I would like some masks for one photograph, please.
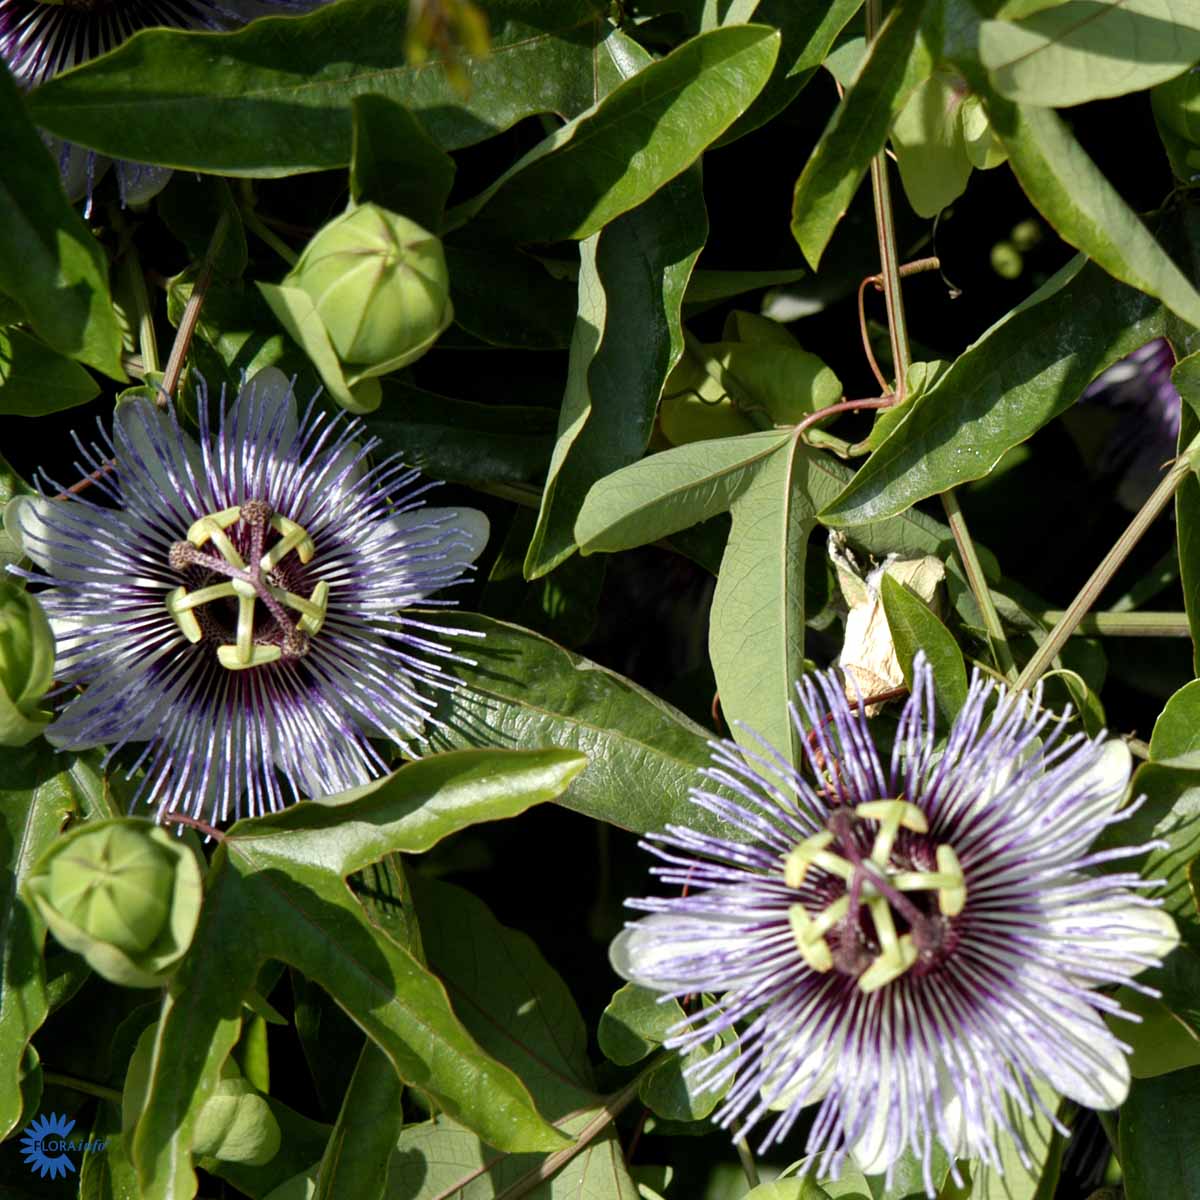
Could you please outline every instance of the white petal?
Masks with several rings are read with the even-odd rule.
[[[732,990],[756,977],[753,973],[739,978],[732,973],[728,958],[720,965],[718,980],[714,978],[714,953],[728,954],[737,945],[744,922],[739,919],[711,914],[701,918],[659,912],[627,926],[614,940],[609,950],[610,964],[621,977],[656,991],[702,991],[717,988],[722,991]]]
[[[437,537],[453,543],[447,550],[449,563],[464,566],[475,561],[486,546],[490,531],[490,524],[485,514],[472,508],[443,508],[423,507],[389,518],[387,524],[396,532],[411,533],[414,541],[432,540]]]
[[[115,511],[91,509],[85,506],[38,496],[18,496],[10,500],[4,511],[4,527],[9,536],[36,565],[58,579],[76,581],[95,578],[98,559],[104,558],[103,545],[116,542],[119,546],[130,539],[123,515]]]
[[[1049,917],[1048,926],[1054,935],[1075,940],[1086,939],[1098,948],[1102,947],[1104,959],[1120,959],[1127,956],[1164,959],[1179,942],[1179,933],[1173,918],[1161,909],[1132,903],[1124,895],[1102,900],[1075,904]]]
[[[122,487],[126,493],[137,492],[145,504],[157,510],[171,506],[183,519],[197,505],[196,486],[205,478],[200,450],[192,438],[178,427],[169,414],[145,397],[134,397],[118,402],[114,417],[114,438]]]
[[[1114,739],[1105,743],[1097,763],[1083,774],[1073,786],[1081,793],[1090,792],[1094,794],[1093,811],[1107,816],[1115,812],[1126,794],[1132,769],[1132,757],[1128,747],[1122,740]]]
[[[890,1050],[885,1044],[881,1049],[881,1061],[872,1101],[872,1110],[865,1129],[850,1149],[851,1159],[865,1175],[883,1175],[902,1152],[906,1121],[903,1114],[896,1111],[905,1101],[905,1091],[898,1087],[890,1062]]]
[[[123,160],[116,160],[115,168],[120,196],[123,204],[136,208],[146,205],[165,188],[173,173],[171,168]]]
[[[826,1095],[835,1078],[841,1045],[841,1039],[835,1044],[824,1043],[813,1047],[796,1060],[794,1047],[781,1046],[781,1052],[785,1060],[775,1072],[771,1063],[764,1063],[765,1078],[760,1090],[771,1109],[781,1111],[792,1107],[803,1108],[820,1100]],[[775,1089],[784,1082],[783,1090],[775,1095]]]
[[[1029,1037],[1030,1069],[1048,1080],[1055,1090],[1085,1107],[1101,1110],[1117,1109],[1126,1098],[1130,1085],[1130,1071],[1124,1052],[1099,1016],[1085,1003],[1062,991],[1055,994],[1053,1009],[1046,1012],[1045,1019]]]

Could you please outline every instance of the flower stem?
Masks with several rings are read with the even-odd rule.
[[[134,244],[130,241],[121,264],[135,312],[143,374],[160,370],[157,342],[149,297],[141,262]]]
[[[112,1088],[73,1076],[49,1071],[43,1071],[43,1079],[45,1083],[57,1085],[118,1104],[122,1102],[122,1093],[116,1089]]]
[[[251,180],[242,180],[241,190],[242,194],[242,202],[240,209],[243,222],[247,228],[291,266],[295,266],[299,257],[277,234],[266,225],[256,211]]]
[[[871,179],[881,260],[881,273],[893,360],[895,403],[902,404],[905,398],[906,380],[911,360],[901,289],[901,270],[898,259],[886,153],[883,149],[871,161]],[[1001,621],[993,603],[975,548],[953,489],[947,489],[941,498],[967,580],[982,616],[995,663],[1011,681],[1017,672]],[[866,33],[868,43],[876,37],[881,23],[881,0],[865,0]],[[923,259],[915,268],[928,269]]]
[[[1200,435],[1196,436],[1175,461],[1160,483],[1101,562],[1022,671],[1016,682],[1016,688],[1027,688],[1043,674],[1146,530],[1167,504],[1188,474],[1194,469],[1194,461],[1200,453]]]
[[[223,208],[205,253],[200,271],[184,309],[161,385],[160,405],[165,408],[167,400],[173,395],[181,376],[185,359],[214,273],[216,257],[227,235],[230,224],[230,213]]]
[[[750,1189],[754,1189],[759,1186],[760,1180],[756,1162],[744,1136],[739,1135],[733,1140],[745,1178]]]

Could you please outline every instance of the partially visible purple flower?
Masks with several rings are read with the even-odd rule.
[[[0,0],[0,57],[23,89],[32,89],[58,73],[107,52],[141,30],[158,27],[217,30],[230,29],[267,12],[298,12],[315,6],[320,0],[83,0]],[[55,138],[46,139],[57,159],[65,188],[72,201],[87,196],[89,205],[94,185],[111,161],[93,152]],[[122,205],[146,203],[164,187],[172,172],[167,168],[117,160],[115,169]]]
[[[674,1029],[666,1044],[686,1053],[733,1029],[740,1036],[687,1070],[702,1088],[729,1089],[715,1119],[743,1130],[769,1119],[766,1145],[785,1137],[804,1109],[815,1105],[806,1147],[821,1174],[838,1173],[849,1158],[866,1174],[889,1173],[906,1148],[922,1161],[931,1197],[933,1148],[1000,1168],[996,1137],[1014,1129],[1011,1114],[1045,1111],[1034,1089],[1039,1080],[1088,1107],[1108,1109],[1121,1104],[1131,1083],[1126,1051],[1101,1017],[1125,1015],[1115,999],[1094,989],[1122,984],[1162,960],[1178,939],[1172,920],[1135,890],[1150,886],[1133,873],[1098,873],[1095,868],[1146,848],[1088,851],[1099,832],[1129,813],[1116,813],[1130,779],[1130,755],[1123,742],[1064,736],[1037,702],[976,679],[942,749],[936,748],[932,674],[921,658],[888,765],[881,761],[864,715],[851,710],[835,673],[810,674],[798,688],[811,783],[769,747],[760,755],[720,742],[692,801],[730,827],[729,838],[672,826],[645,844],[665,865],[653,869],[665,883],[688,888],[686,895],[630,901],[652,914],[628,926],[611,947],[613,967],[625,978],[676,997],[711,994],[717,998]]]
[[[389,769],[370,739],[386,739],[411,751],[433,711],[432,691],[457,686],[441,662],[456,657],[438,641],[439,628],[406,614],[410,605],[450,603],[428,597],[462,580],[487,540],[488,519],[476,510],[425,507],[426,484],[394,457],[371,466],[368,455],[378,446],[357,420],[327,417],[310,405],[299,421],[290,387],[279,371],[259,372],[224,414],[200,403],[198,444],[183,430],[175,413],[139,399],[119,405],[111,440],[82,452],[89,472],[115,459],[115,472],[97,478],[108,505],[84,499],[17,498],[6,512],[6,525],[41,572],[20,572],[34,584],[57,638],[57,677],[70,696],[45,734],[53,744],[70,749],[145,743],[136,763],[145,773],[137,795],[158,810],[217,822],[276,809],[291,799],[334,793],[362,784]]]
[[[1159,338],[1143,346],[1099,375],[1084,392],[1081,400],[1095,402],[1118,411],[1121,417],[1103,450],[1099,465],[1102,474],[1118,476],[1117,498],[1129,511],[1137,511],[1160,481],[1164,466],[1175,457],[1181,417],[1181,399],[1170,378],[1176,360],[1167,340]]]

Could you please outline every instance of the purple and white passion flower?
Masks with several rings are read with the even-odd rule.
[[[1016,696],[976,677],[943,746],[935,747],[933,676],[921,659],[887,766],[871,740],[866,717],[852,710],[834,673],[810,674],[797,688],[809,781],[766,744],[760,756],[721,742],[691,800],[730,827],[728,838],[672,826],[645,844],[665,864],[653,870],[665,883],[688,888],[684,896],[630,901],[652,914],[628,925],[611,947],[612,964],[622,977],[671,996],[717,996],[673,1031],[667,1044],[686,1052],[731,1029],[741,1036],[689,1069],[699,1086],[728,1090],[715,1119],[743,1130],[769,1119],[766,1145],[784,1137],[807,1107],[815,1106],[805,1148],[822,1174],[837,1174],[849,1159],[865,1174],[888,1174],[905,1149],[922,1161],[931,1197],[933,1147],[1000,1169],[996,1135],[1014,1130],[1010,1114],[1045,1112],[1034,1090],[1039,1080],[1086,1106],[1107,1110],[1122,1103],[1131,1084],[1126,1050],[1102,1017],[1122,1014],[1118,1002],[1096,989],[1125,983],[1162,960],[1178,940],[1174,922],[1138,890],[1150,886],[1133,873],[1100,873],[1097,867],[1147,848],[1089,851],[1099,832],[1132,811],[1116,812],[1129,785],[1130,753],[1122,741],[1066,736],[1034,697]]]
[[[133,768],[145,767],[138,795],[158,810],[216,822],[277,809],[290,799],[335,793],[365,783],[388,769],[371,739],[387,739],[411,752],[434,708],[430,690],[457,686],[444,663],[456,657],[438,641],[439,628],[408,615],[409,606],[448,604],[429,596],[463,580],[488,538],[488,519],[477,510],[426,507],[423,494],[432,486],[394,457],[370,464],[377,440],[364,437],[362,422],[308,408],[299,419],[289,382],[274,368],[256,374],[224,413],[200,400],[198,442],[184,431],[175,412],[141,398],[120,403],[106,445],[80,448],[106,504],[80,497],[18,497],[6,511],[6,525],[40,571],[27,572],[57,636],[57,679],[71,694],[45,734],[53,744],[68,749],[146,743]]]

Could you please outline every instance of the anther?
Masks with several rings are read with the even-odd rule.
[[[808,868],[812,864],[847,881],[852,877],[854,868],[850,862],[826,849],[834,840],[833,832],[825,831],[804,840],[790,851],[785,862],[784,877],[788,887],[799,888],[803,882]]]
[[[187,567],[196,563],[202,556],[190,542],[181,540],[173,543],[170,548],[168,558],[169,564],[174,571],[181,572]]]
[[[796,903],[789,906],[788,917],[793,937],[802,957],[808,966],[819,973],[826,973],[833,968],[833,959],[831,951],[821,935],[814,927],[815,923],[801,904]]]
[[[939,874],[953,881],[947,886],[943,886],[938,889],[939,910],[946,916],[955,916],[962,912],[966,902],[967,894],[964,875],[958,859],[952,847],[946,844],[940,844],[937,849],[937,863]]]

